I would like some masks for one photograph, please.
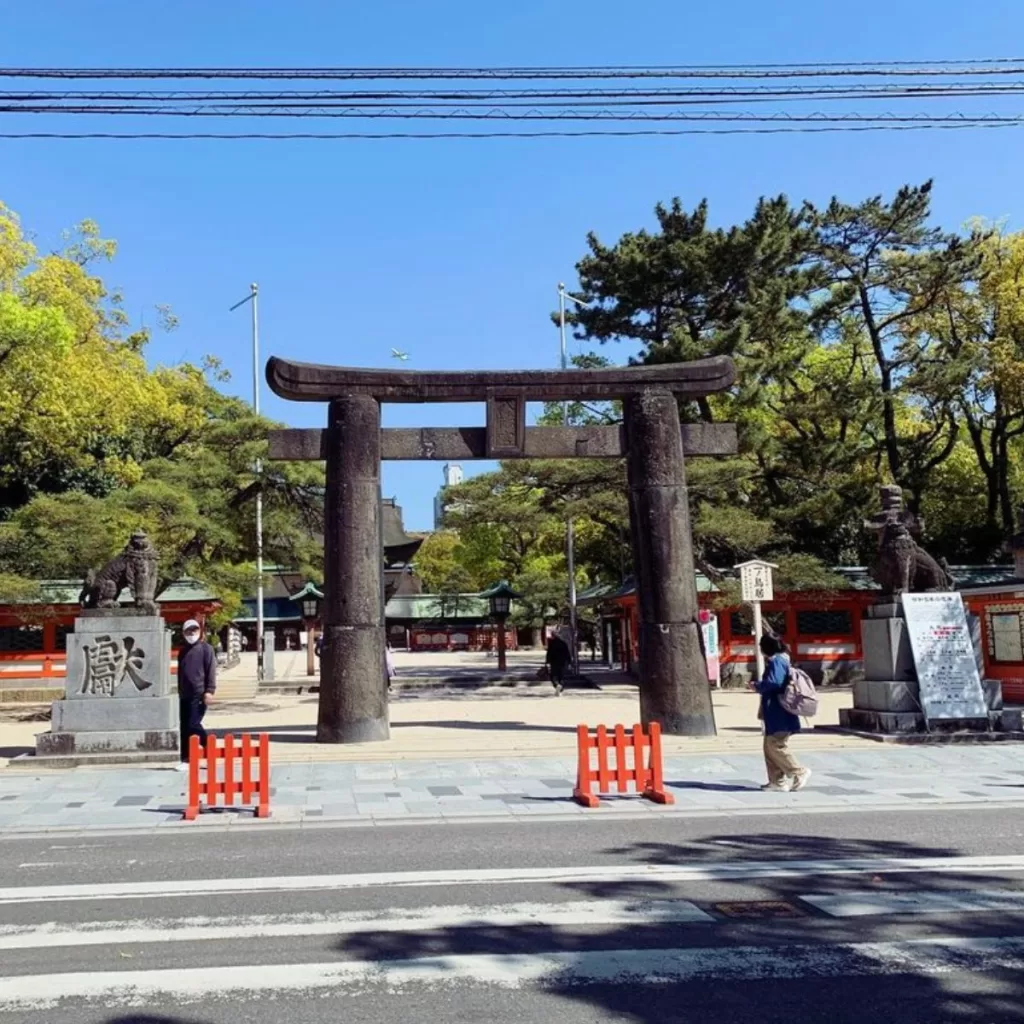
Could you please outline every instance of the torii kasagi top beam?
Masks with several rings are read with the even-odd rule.
[[[487,402],[487,428],[390,428],[382,430],[380,457],[384,460],[434,460],[457,461],[490,458],[620,458],[627,453],[623,426],[553,427],[526,427],[526,402],[626,399],[650,390],[665,391],[681,397],[698,398],[729,388],[735,377],[734,363],[727,356],[667,365],[583,370],[494,372],[380,370],[308,364],[272,357],[267,363],[266,378],[273,393],[294,401],[323,401],[360,396],[393,403]],[[326,434],[321,428],[270,431],[270,459],[322,460],[327,458]],[[734,424],[686,424],[681,427],[685,455],[727,455],[737,451],[736,430]]]

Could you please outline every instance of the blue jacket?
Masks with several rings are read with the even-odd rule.
[[[799,732],[801,728],[799,717],[786,710],[781,704],[779,699],[788,678],[790,667],[790,660],[788,654],[776,654],[768,660],[763,678],[757,685],[757,690],[761,695],[761,715],[767,735]]]

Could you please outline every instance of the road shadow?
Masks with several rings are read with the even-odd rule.
[[[154,1015],[146,1013],[122,1015],[105,1019],[103,1024],[209,1024],[209,1022],[195,1017],[187,1017],[159,1015]]]
[[[713,792],[744,792],[757,791],[761,788],[757,783],[741,784],[714,783],[691,781],[666,781],[665,785],[670,788],[681,790],[697,790]]]
[[[969,975],[955,972],[923,973],[852,950],[837,973],[797,968],[787,976],[788,951],[805,960],[809,949],[893,940],[886,919],[836,919],[797,899],[798,892],[919,887],[929,875],[885,875],[885,860],[960,855],[955,846],[849,837],[794,836],[779,829],[749,834],[723,833],[690,842],[631,842],[601,852],[642,865],[706,865],[742,861],[793,860],[796,878],[774,877],[752,881],[746,873],[717,876],[713,895],[701,900],[699,884],[640,877],[621,883],[566,880],[558,884],[574,899],[622,900],[631,906],[631,922],[600,929],[556,927],[541,920],[506,926],[483,922],[433,928],[348,934],[334,941],[337,952],[363,960],[391,962],[430,957],[443,976],[449,958],[472,955],[504,956],[511,971],[524,959],[547,955],[550,972],[524,984],[586,1009],[587,1019],[629,1021],[638,1024],[733,1024],[741,1020],[786,1024],[799,1019],[844,1024],[899,1018],[900,1024],[935,1024],[939,1022],[1024,1020],[1023,975],[1001,967]],[[977,914],[914,918],[913,939],[967,940],[991,935],[991,921]],[[880,873],[810,879],[796,866],[799,860],[878,859]],[[790,901],[792,917],[731,917],[728,888],[737,888],[736,906],[749,904],[751,885],[764,890],[760,900]],[[716,923],[667,921],[650,900],[688,899],[716,918]],[[766,948],[779,971],[745,970],[742,963],[716,974],[715,954],[759,953],[762,965]],[[930,876],[935,887],[981,889],[1001,884],[986,873],[965,872]],[[693,972],[676,981],[670,965],[686,967],[687,950],[692,950]],[[557,1003],[545,1019],[559,1020]],[[659,974],[658,963],[670,966]]]

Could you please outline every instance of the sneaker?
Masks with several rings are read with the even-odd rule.
[[[791,784],[788,779],[781,782],[771,782],[764,784],[760,787],[762,791],[789,792],[791,788]]]
[[[810,769],[804,768],[797,773],[792,784],[792,791],[798,791],[805,787],[812,774]]]
[[[189,768],[189,764],[185,762],[180,762],[173,770],[177,772],[182,773],[188,772]]]

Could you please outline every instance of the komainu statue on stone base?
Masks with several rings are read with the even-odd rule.
[[[948,591],[954,589],[954,581],[944,560],[939,562],[921,548],[917,541],[923,535],[924,524],[922,519],[904,508],[901,487],[893,485],[887,485],[880,488],[882,511],[864,524],[866,528],[879,533],[878,556],[870,574],[886,594],[895,597],[903,593],[917,593],[931,591]]]
[[[98,571],[89,570],[80,597],[83,608],[118,608],[117,597],[126,586],[132,594],[135,608],[142,614],[157,614],[158,608],[155,600],[158,554],[144,532],[136,531],[122,552]]]

